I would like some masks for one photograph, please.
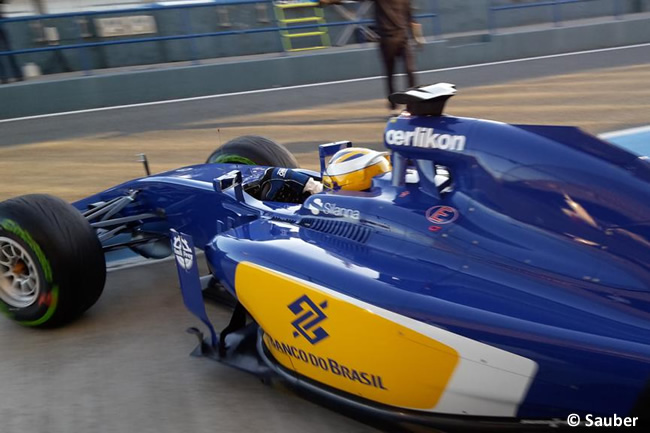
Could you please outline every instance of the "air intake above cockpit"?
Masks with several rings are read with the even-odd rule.
[[[390,95],[389,100],[396,104],[403,104],[407,105],[407,111],[414,115],[421,115],[438,116],[442,115],[447,100],[456,94],[456,89],[454,84],[446,83],[440,83],[432,85],[424,86],[413,88],[403,92],[397,92]]]

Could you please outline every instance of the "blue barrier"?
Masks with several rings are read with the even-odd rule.
[[[496,17],[496,13],[500,11],[520,9],[524,9],[542,7],[552,7],[553,17],[553,22],[556,27],[561,26],[562,21],[561,6],[574,3],[583,3],[592,0],[549,0],[530,3],[516,4],[497,6],[493,6],[493,0],[490,0],[488,4],[488,29],[490,34],[495,34],[497,28]],[[621,12],[621,0],[612,0],[613,4],[613,16],[620,20]]]
[[[223,2],[172,5],[166,6],[155,4],[135,8],[53,14],[0,19],[0,25],[7,23],[39,21],[66,18],[81,18],[125,14],[141,13],[157,11],[180,10],[185,10],[184,23],[186,34],[181,34],[166,36],[157,36],[109,41],[90,42],[34,48],[18,49],[10,51],[0,51],[0,56],[17,55],[80,49],[80,62],[87,75],[91,74],[86,49],[98,47],[179,40],[195,40],[201,38],[264,33],[286,31],[286,27],[273,26],[260,28],[222,31],[202,33],[192,33],[192,24],[188,13],[189,9],[235,5],[266,4],[272,5],[272,0],[227,0]],[[374,23],[374,19],[363,19],[317,24],[292,25],[290,30],[294,30],[357,25],[364,25]],[[440,31],[439,15],[434,12],[413,15],[418,19],[434,19],[434,36],[438,36]],[[84,37],[81,23],[77,21],[78,40],[83,41]],[[198,63],[195,47],[191,46],[193,62]],[[437,11],[437,0],[433,4],[433,10]]]

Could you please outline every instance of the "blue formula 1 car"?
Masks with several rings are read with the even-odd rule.
[[[327,158],[348,148],[347,141],[320,146],[321,173],[297,169],[294,158],[282,147],[260,137],[237,138],[214,153],[208,163],[133,180],[70,205],[50,196],[31,195],[0,203],[0,305],[8,316],[28,326],[56,326],[72,320],[96,303],[105,282],[105,256],[127,249],[149,258],[175,256],[186,306],[209,327],[208,337],[194,329],[201,343],[196,352],[266,378],[279,378],[328,402],[371,416],[434,426],[445,431],[487,430],[518,431],[563,427],[581,418],[581,426],[640,426],[650,415],[650,166],[647,159],[570,127],[516,125],[442,115],[445,102],[456,92],[452,85],[440,84],[391,95],[394,102],[408,105],[405,113],[389,120],[384,135],[393,170],[373,177],[369,188],[358,192],[332,187],[296,200],[264,200],[263,181],[272,166],[320,181],[329,176]],[[226,292],[234,307],[231,323],[217,336],[205,312],[204,294]],[[198,273],[194,245],[204,251],[211,275],[207,286]]]

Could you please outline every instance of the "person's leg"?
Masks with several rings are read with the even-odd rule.
[[[405,40],[403,47],[403,55],[404,61],[408,82],[409,87],[415,87],[416,85],[414,61],[413,51],[408,40]]]
[[[416,83],[414,71],[414,60],[412,50],[409,43],[408,39],[404,39],[400,41],[400,42],[395,55],[403,60],[408,82],[408,87],[411,88],[416,86]]]
[[[382,37],[380,41],[380,47],[385,71],[386,77],[387,88],[388,96],[395,92],[394,91],[393,79],[394,75],[395,61],[396,54],[394,41],[389,38]],[[390,103],[391,109],[395,109],[397,105]]]

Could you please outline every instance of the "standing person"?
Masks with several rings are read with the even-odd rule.
[[[6,74],[4,66],[4,60],[6,57],[13,72],[14,78],[18,81],[23,81],[23,74],[16,61],[14,55],[4,55],[0,57],[0,82],[4,84],[8,83],[9,78]],[[6,33],[3,27],[3,21],[4,17],[2,9],[2,5],[7,2],[4,0],[0,0],[0,52],[5,51],[10,51],[12,50]]]
[[[385,72],[387,79],[387,85],[388,97],[394,92],[394,75],[397,58],[403,59],[407,76],[409,88],[416,85],[414,70],[414,57],[409,42],[409,34],[413,35],[417,43],[421,43],[421,27],[413,20],[411,0],[360,0],[364,1],[373,1],[375,5],[375,18],[380,41],[380,49]],[[341,3],[341,0],[320,0],[321,5],[336,4]],[[395,103],[389,102],[389,107],[393,110],[397,108]]]

